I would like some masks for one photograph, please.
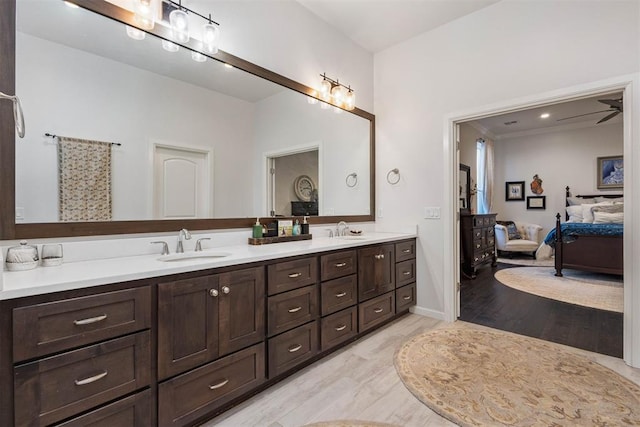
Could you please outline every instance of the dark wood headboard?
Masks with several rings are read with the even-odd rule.
[[[618,198],[623,197],[623,194],[614,194],[608,193],[610,194],[601,194],[581,195],[577,195],[573,197],[586,199],[599,197],[608,198]],[[568,200],[571,195],[569,186],[567,186],[565,190],[565,207],[569,207],[569,202]],[[565,221],[569,221],[569,216],[565,209]]]

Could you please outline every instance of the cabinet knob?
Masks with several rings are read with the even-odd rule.
[[[217,297],[219,294],[217,289],[211,289],[209,292],[212,297]]]
[[[225,294],[229,294],[230,292],[230,288],[227,286],[223,286],[222,288],[222,292]]]
[[[374,258],[378,260],[383,259],[385,258],[384,254],[376,254],[378,255],[374,255]]]

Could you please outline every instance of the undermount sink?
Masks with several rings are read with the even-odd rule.
[[[232,254],[225,252],[207,252],[203,251],[203,252],[175,253],[177,254],[164,255],[156,259],[159,261],[166,262],[173,262],[195,260],[212,260],[226,257]]]
[[[345,236],[340,236],[336,237],[339,239],[348,240],[367,240],[368,238],[367,236],[355,235],[347,235]]]

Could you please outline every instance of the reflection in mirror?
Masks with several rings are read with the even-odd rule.
[[[461,213],[470,213],[470,166],[459,164],[459,209]]]
[[[308,103],[305,95],[210,59],[202,63],[193,61],[189,50],[182,48],[173,53],[162,49],[161,40],[149,34],[139,41],[128,38],[122,24],[85,10],[67,8],[63,2],[18,0],[17,5],[16,84],[30,128],[27,136],[16,143],[16,222],[41,223],[60,221],[58,139],[45,137],[45,133],[122,144],[111,148],[111,177],[112,221],[197,218],[241,218],[291,213],[292,202],[300,201],[294,191],[294,181],[299,175],[316,176],[319,215],[368,215],[370,210],[370,184],[365,177],[354,188],[345,185],[345,176],[355,172],[360,177],[370,176],[370,121],[343,111],[339,114]],[[281,208],[274,209],[269,200],[269,161],[280,153],[291,153],[308,146],[317,147],[316,163],[276,182],[274,189],[287,194]]]

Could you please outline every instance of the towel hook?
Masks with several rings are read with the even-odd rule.
[[[399,170],[398,168],[394,168],[389,171],[386,178],[390,185],[396,185],[400,180],[400,175]],[[392,174],[394,174],[396,178],[392,178]]]
[[[351,188],[355,187],[357,184],[358,180],[357,173],[353,172],[346,177],[345,181],[347,186]]]

